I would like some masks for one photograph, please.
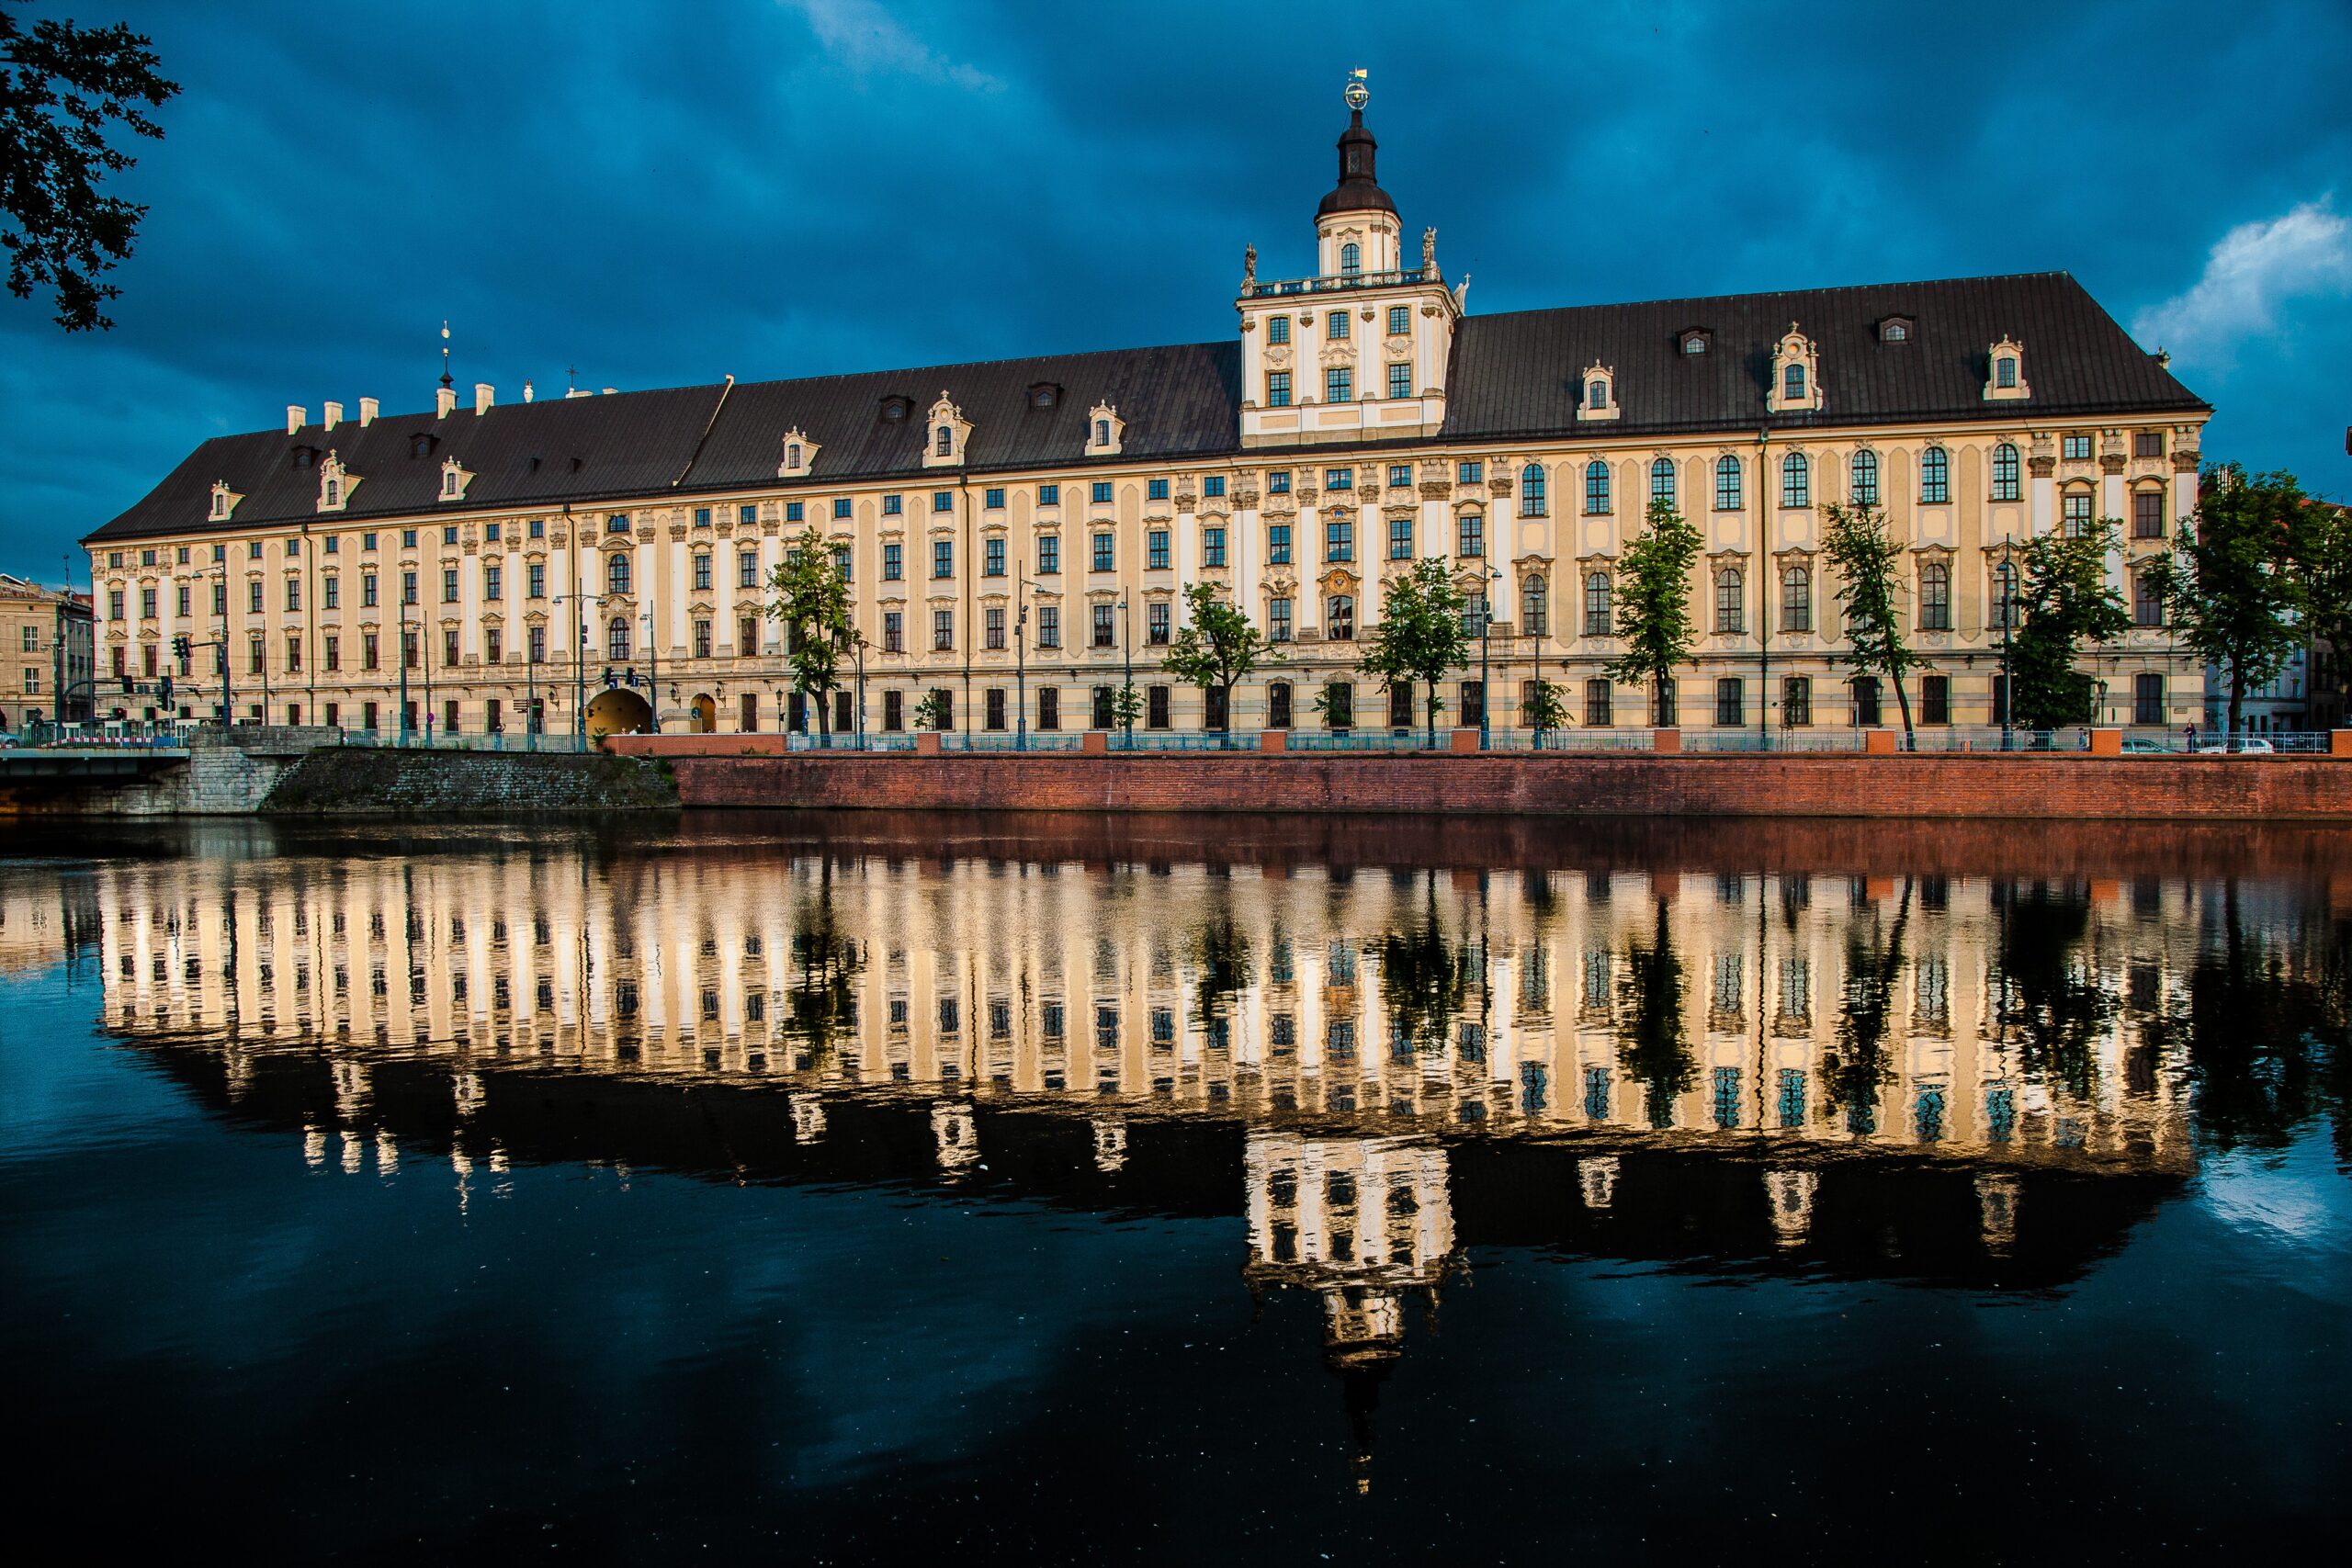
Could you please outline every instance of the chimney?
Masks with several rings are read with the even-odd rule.
[[[307,421],[307,410],[301,405],[288,405],[286,410],[287,421],[287,434],[291,435],[299,433]]]
[[[494,404],[494,389],[491,383],[475,383],[474,388],[474,412],[478,416],[483,414]]]
[[[575,387],[567,390],[565,396],[567,400],[574,398],[587,397],[593,395],[588,389]]]
[[[617,392],[617,389],[613,387],[606,387],[602,389],[603,395],[613,395]]]
[[[358,423],[364,428],[372,424],[379,416],[379,400],[371,397],[364,397],[359,400]]]
[[[532,402],[534,399],[534,389],[532,382],[526,380],[523,394],[523,400],[526,404]]]
[[[344,413],[344,405],[337,401],[328,401],[323,404],[323,430],[333,432],[342,421]]]
[[[435,397],[436,410],[436,418],[446,418],[454,412],[456,405],[456,393],[453,387],[445,386],[436,389]]]

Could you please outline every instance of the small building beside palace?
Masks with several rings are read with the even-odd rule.
[[[430,408],[388,413],[374,398],[288,408],[282,426],[206,441],[140,502],[90,535],[103,713],[460,733],[818,728],[792,685],[763,586],[795,541],[815,528],[849,575],[859,649],[826,717],[836,730],[902,731],[936,691],[960,730],[1103,728],[1130,667],[1154,729],[1408,724],[1426,692],[1384,693],[1355,670],[1387,581],[1420,558],[1443,558],[1485,620],[1443,697],[1453,722],[1521,728],[1534,681],[1559,682],[1577,728],[1647,726],[1651,694],[1603,672],[1620,652],[1616,567],[1653,498],[1667,499],[1705,533],[1691,594],[1702,637],[1674,685],[1673,718],[1690,729],[1821,728],[1892,721],[1894,695],[1849,668],[1820,543],[1829,503],[1878,506],[1907,547],[1905,612],[1924,663],[1908,698],[1924,727],[2000,722],[2005,566],[2026,537],[2116,522],[2110,580],[2134,609],[2134,629],[2089,661],[2100,721],[2177,728],[2203,716],[2203,678],[2139,575],[2195,507],[2205,404],[2064,272],[1475,314],[1439,259],[1435,230],[1411,233],[1378,178],[1360,102],[1339,142],[1338,180],[1316,209],[1313,256],[1267,276],[1249,251],[1227,341],[826,377],[499,401],[492,385],[441,386]],[[1196,582],[1247,608],[1283,656],[1220,704],[1159,671]]]
[[[0,733],[18,734],[29,727],[86,719],[92,713],[93,632],[90,600],[70,590],[51,588],[0,572]]]

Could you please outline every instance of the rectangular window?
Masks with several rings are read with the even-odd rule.
[[[903,496],[897,494],[890,494],[882,497],[882,514],[886,516],[896,516],[903,514]]]
[[[1387,333],[1392,336],[1401,336],[1409,334],[1411,323],[1411,307],[1403,305],[1396,305],[1389,308],[1387,319]]]
[[[1613,687],[1609,680],[1601,678],[1588,679],[1585,683],[1585,697],[1586,723],[1589,727],[1608,727],[1613,725]]]
[[[1411,366],[1405,364],[1391,364],[1387,368],[1387,396],[1392,399],[1404,399],[1412,396]]]
[[[1170,481],[1163,478],[1148,480],[1148,498],[1156,501],[1164,501],[1169,499],[1170,491]]]
[[[933,557],[931,577],[935,580],[952,578],[954,574],[954,543],[952,539],[933,540]]]
[[[883,546],[882,554],[883,558],[882,579],[888,581],[898,581],[903,579],[903,547],[898,543],[888,543]]]
[[[484,594],[485,601],[497,602],[503,598],[503,568],[494,564],[485,564],[483,570]],[[707,587],[707,558],[704,558],[706,571],[705,581],[698,582],[698,586]]]
[[[249,582],[248,604],[249,614],[259,615],[263,610],[263,585],[258,581]],[[119,618],[121,607],[118,597],[118,602],[115,606],[117,618]]]
[[[2165,678],[2161,673],[2136,673],[2133,679],[2133,724],[2143,726],[2162,726],[2166,724]]]
[[[338,609],[340,604],[339,578],[330,575],[323,580],[323,608],[330,610]]]
[[[1353,401],[1352,372],[1350,367],[1332,367],[1327,368],[1325,401],[1329,404],[1342,404]],[[1334,317],[1343,321],[1344,317]]]
[[[1344,340],[1350,338],[1351,332],[1351,317],[1347,310],[1335,308],[1326,313],[1327,337],[1330,340]]]
[[[546,595],[546,568],[544,563],[534,563],[526,566],[526,585],[527,596],[534,600],[544,599]],[[373,577],[367,579],[368,603],[373,604]]]
[[[1793,676],[1784,678],[1781,708],[1781,723],[1789,728],[1809,726],[1811,722],[1810,697],[1810,681],[1808,677]]]
[[[1465,558],[1483,558],[1485,551],[1483,515],[1475,513],[1464,514],[1459,521],[1459,556]]]
[[[1057,731],[1059,725],[1059,693],[1056,687],[1045,687],[1038,692],[1038,728],[1043,731]]]
[[[1170,688],[1164,685],[1153,685],[1147,688],[1147,727],[1155,729],[1165,729],[1170,727]]]
[[[1291,319],[1286,316],[1273,316],[1268,320],[1268,342],[1270,345],[1286,344],[1290,342]]]
[[[1950,682],[1948,677],[1940,675],[1926,675],[1921,678],[1920,723],[1931,726],[1945,726],[1950,724]]]
[[[1202,492],[1204,498],[1221,498],[1227,495],[1227,480],[1224,475],[1210,475],[1204,478],[1202,487]]]
[[[759,578],[758,558],[755,552],[746,551],[739,553],[737,586],[741,589],[752,589],[758,587]]]
[[[2062,457],[2070,461],[2088,461],[2092,456],[2092,437],[2087,434],[2070,434],[2063,437]]]
[[[1112,502],[1114,496],[1114,489],[1112,481],[1092,481],[1091,491],[1091,499],[1093,503],[1105,504]]]
[[[757,504],[741,504],[738,510],[738,518],[739,525],[749,526],[756,525],[758,518]]]
[[[301,640],[299,634],[288,634],[287,641],[286,669],[290,672],[300,673],[301,668]],[[152,649],[149,655],[152,660]]]
[[[2143,490],[2133,493],[2133,537],[2143,539],[2160,539],[2165,536],[2164,519],[2165,494],[2161,490]]]
[[[785,521],[788,523],[802,523],[805,517],[804,503],[800,502],[787,502],[785,506]]]
[[[158,591],[151,586],[141,590],[141,617],[148,619],[156,618],[158,614]],[[288,610],[300,610],[299,580],[288,580]]]
[[[1040,576],[1058,575],[1059,570],[1058,536],[1054,535],[1042,535],[1037,538],[1037,570]]]
[[[446,604],[457,603],[459,595],[458,569],[449,567],[443,570],[442,602]]]
[[[706,618],[698,618],[693,622],[693,641],[694,658],[707,659],[712,656],[713,637],[711,621]]]
[[[1326,635],[1330,640],[1340,641],[1352,640],[1354,628],[1354,601],[1351,595],[1331,595],[1326,603]]]
[[[379,634],[373,631],[367,631],[362,633],[362,670],[368,671],[374,671],[379,670],[380,649]]]
[[[1005,540],[1001,537],[991,537],[984,541],[984,576],[1001,578],[1006,576]]]
[[[904,693],[892,688],[884,694],[883,713],[883,729],[891,732],[899,732],[904,730]]]
[[[1171,625],[1170,605],[1163,601],[1147,605],[1148,626],[1148,643],[1156,646],[1169,645],[1171,639]]]
[[[705,507],[694,508],[694,525],[697,528],[706,528],[710,526],[712,522],[712,513],[710,508]]]
[[[1107,572],[1114,570],[1114,535],[1107,531],[1094,533],[1091,539],[1091,570],[1098,572]]]
[[[1336,491],[1352,491],[1353,487],[1354,471],[1351,468],[1333,468],[1325,470],[1325,490]]]
[[[991,488],[984,491],[984,507],[989,510],[1002,510],[1005,505],[1005,491],[1001,488]]]
[[[1882,705],[1880,682],[1876,676],[1856,676],[1851,682],[1851,687],[1856,725],[1873,728],[1882,722]]]
[[[1285,597],[1269,599],[1269,640],[1277,643],[1286,643],[1293,640],[1293,601]]]
[[[1226,564],[1226,530],[1221,526],[1204,527],[1202,537],[1203,567],[1207,568],[1223,568]]]
[[[1460,724],[1465,727],[1481,726],[1485,720],[1485,687],[1483,682],[1472,679],[1460,682],[1458,693]]]
[[[934,492],[933,500],[933,510],[935,514],[953,513],[956,494],[952,491],[943,491]]]
[[[540,664],[546,662],[547,653],[547,634],[545,626],[533,626],[528,629],[526,657],[531,664]]]
[[[1041,649],[1058,649],[1061,644],[1058,606],[1042,605],[1038,611],[1038,624],[1037,645]]]
[[[2158,628],[2164,625],[2163,602],[2157,592],[2154,575],[2147,570],[2134,573],[2132,583],[2133,605],[2133,625],[2144,628]]]
[[[1116,644],[1115,607],[1108,604],[1097,604],[1091,606],[1091,647],[1098,649],[1109,649]]]
[[[1326,522],[1326,562],[1346,562],[1353,559],[1353,522],[1336,518]]]
[[[1147,537],[1148,554],[1147,569],[1152,570],[1167,570],[1170,567],[1170,535],[1166,529],[1149,531]]]
[[[837,520],[849,520],[853,515],[853,501],[849,498],[836,498],[832,504],[832,515]]]
[[[987,688],[984,693],[984,728],[993,731],[1001,731],[1007,728],[1006,694],[1002,688]]]
[[[1005,610],[1000,606],[989,606],[983,609],[985,646],[988,649],[1001,650],[1006,647],[1005,629]]]
[[[1291,526],[1286,524],[1275,524],[1268,525],[1268,565],[1283,565],[1291,563]]]
[[[1744,679],[1736,677],[1718,678],[1715,683],[1715,701],[1714,724],[1721,728],[1737,728],[1744,725]]]
[[[1457,482],[1461,484],[1475,484],[1483,482],[1483,461],[1465,461],[1457,464]]]
[[[2064,532],[2070,538],[2086,537],[2092,531],[2094,497],[2089,491],[2073,491],[2062,496],[2062,518]]]
[[[2142,458],[2159,457],[2165,456],[2165,434],[2161,431],[2140,431],[2134,433],[2134,456]]]
[[[1037,503],[1040,507],[1057,506],[1059,500],[1058,493],[1059,488],[1057,484],[1040,484],[1037,492]]]
[[[749,615],[739,618],[737,637],[735,647],[739,657],[752,656],[758,651],[759,635],[759,620]]]
[[[1390,488],[1409,489],[1413,483],[1413,469],[1410,464],[1391,464],[1387,470],[1387,484]]]
[[[952,651],[954,645],[954,612],[950,609],[942,609],[933,611],[933,651]]]
[[[897,653],[904,651],[903,617],[901,611],[885,611],[883,616],[884,648],[885,652]]]
[[[1267,478],[1268,494],[1288,494],[1292,492],[1292,475],[1288,470],[1269,471]]]
[[[1388,558],[1395,560],[1410,560],[1414,555],[1414,525],[1411,516],[1399,516],[1389,519]]]

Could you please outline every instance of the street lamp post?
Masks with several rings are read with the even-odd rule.
[[[1997,569],[2001,590],[1999,604],[2003,633],[2001,726],[2003,752],[2011,750],[2015,696],[2012,655],[2012,629],[2015,617],[2014,592],[2015,589],[2014,564],[2005,558]]]
[[[856,735],[858,750],[863,751],[865,746],[866,692],[864,659],[866,642],[862,631],[853,632],[857,675]]]
[[[399,733],[401,745],[405,746],[410,743],[412,727],[408,678],[410,653],[407,610],[409,606],[407,596],[404,591],[400,600],[399,614],[400,646],[397,654],[400,671],[399,692],[400,710]],[[224,638],[224,659],[226,650]]]
[[[1492,588],[1501,576],[1499,568],[1489,565],[1487,571],[1487,582],[1481,597],[1480,620],[1481,651],[1480,705],[1480,747],[1482,750],[1489,749],[1491,735],[1490,713],[1491,694],[1489,677],[1490,630],[1492,620]]]
[[[1028,586],[1025,578],[1016,579],[1017,611],[1014,630],[1016,659],[1016,751],[1025,750],[1025,630],[1026,606],[1024,593]]]
[[[1124,672],[1120,711],[1125,715],[1124,724],[1126,750],[1133,750],[1132,667],[1132,638],[1130,604],[1128,597],[1123,593],[1119,603],[1122,619]]]
[[[651,733],[658,735],[662,731],[659,707],[658,660],[658,641],[653,609],[649,607],[643,617],[647,629],[646,646],[649,663],[648,699],[650,715]]]

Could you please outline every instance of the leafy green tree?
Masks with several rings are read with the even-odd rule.
[[[1436,905],[1433,872],[1427,877],[1428,899],[1418,919],[1392,922],[1406,929],[1392,930],[1382,937],[1379,953],[1383,1003],[1396,1036],[1420,1052],[1442,1051],[1453,1021],[1463,1010],[1469,994],[1471,967],[1468,953],[1446,939]]]
[[[122,25],[85,28],[70,21],[39,20],[27,28],[8,11],[0,9],[0,242],[10,254],[8,288],[17,298],[30,298],[37,287],[49,288],[58,308],[54,321],[68,332],[111,328],[100,307],[121,291],[96,279],[130,254],[145,206],[98,193],[103,179],[133,167],[136,160],[108,141],[109,121],[137,135],[160,140],[164,129],[141,108],[159,107],[180,89],[162,76],[149,39]]]
[[[2023,623],[2012,637],[2011,668],[2017,721],[2032,731],[2087,721],[2091,716],[2093,680],[2075,665],[2082,645],[2109,642],[2131,627],[2131,618],[2120,594],[2106,581],[2107,558],[2120,531],[2114,520],[2102,520],[2079,537],[2052,533],[2028,540],[2018,552],[2021,573],[2018,602]]]
[[[786,629],[786,661],[795,691],[812,698],[818,712],[820,736],[830,744],[831,707],[829,694],[840,684],[840,656],[851,632],[850,587],[821,535],[812,525],[804,531],[772,573],[765,614]]]
[[[1135,726],[1144,714],[1145,701],[1138,688],[1129,682],[1113,691],[1111,709],[1114,725],[1125,730],[1131,743]]]
[[[1881,678],[1894,688],[1907,750],[1916,742],[1905,675],[1923,662],[1905,641],[1901,621],[1903,547],[1888,528],[1884,513],[1863,503],[1849,508],[1832,502],[1824,509],[1828,522],[1823,532],[1822,552],[1838,574],[1837,592],[1849,651],[1846,660],[1859,671]]]
[[[2352,694],[2352,507],[2314,501],[2309,503],[2299,546],[2300,566],[2305,587],[2303,628],[2313,644],[2324,642],[2334,654],[2328,662],[2330,684],[2340,699]]]
[[[1631,682],[1647,679],[1652,684],[1654,723],[1667,723],[1667,694],[1672,670],[1689,661],[1698,637],[1698,626],[1690,603],[1691,574],[1703,548],[1703,535],[1661,497],[1650,502],[1642,532],[1627,543],[1619,565],[1616,599],[1623,652],[1606,670],[1611,679]]]
[[[2088,1097],[2096,1086],[2099,1046],[2109,1034],[2117,1006],[2116,997],[2101,979],[2091,934],[2091,905],[2081,888],[2037,884],[1996,889],[1999,903],[1995,1018],[2003,1038],[2018,1041],[2020,1064],[2031,1074],[2061,1081],[2073,1095]]]
[[[914,722],[920,728],[925,728],[937,731],[945,731],[953,722],[952,700],[945,690],[935,688],[928,692],[917,705],[914,713]]]
[[[1204,695],[1213,691],[1223,694],[1226,743],[1230,745],[1231,687],[1264,664],[1277,661],[1277,653],[1245,612],[1219,598],[1215,585],[1204,582],[1187,588],[1188,622],[1176,635],[1161,667],[1170,675],[1203,689]]]
[[[1317,690],[1311,703],[1312,709],[1324,720],[1327,728],[1336,730],[1347,729],[1354,725],[1352,692],[1345,683],[1334,681],[1327,682]]]
[[[1540,749],[1544,732],[1567,727],[1570,717],[1563,686],[1547,679],[1539,679],[1530,682],[1524,707],[1526,719],[1535,732],[1535,743]]]
[[[1849,921],[1846,940],[1844,995],[1837,1022],[1835,1046],[1824,1058],[1824,1083],[1829,1107],[1845,1109],[1849,1132],[1875,1134],[1879,1092],[1894,1076],[1888,1041],[1894,1012],[1895,984],[1905,962],[1905,940],[1912,887],[1906,880],[1891,931],[1880,941],[1875,908],[1866,919],[1859,913]]]
[[[2242,731],[2245,693],[2278,676],[2302,645],[2306,633],[2298,621],[2309,604],[2308,583],[2297,565],[2315,520],[2293,475],[2278,472],[2249,477],[2239,464],[2210,468],[2202,479],[2202,497],[2191,522],[2183,527],[2171,550],[2146,568],[2178,636],[2209,664],[2224,669],[2229,684],[2228,744],[2235,750]]]
[[[1373,630],[1358,668],[1392,693],[1399,684],[1418,681],[1427,683],[1430,744],[1434,748],[1437,716],[1444,705],[1438,687],[1446,671],[1465,666],[1469,636],[1464,621],[1465,596],[1453,584],[1442,558],[1425,558],[1386,585],[1379,624]]]

